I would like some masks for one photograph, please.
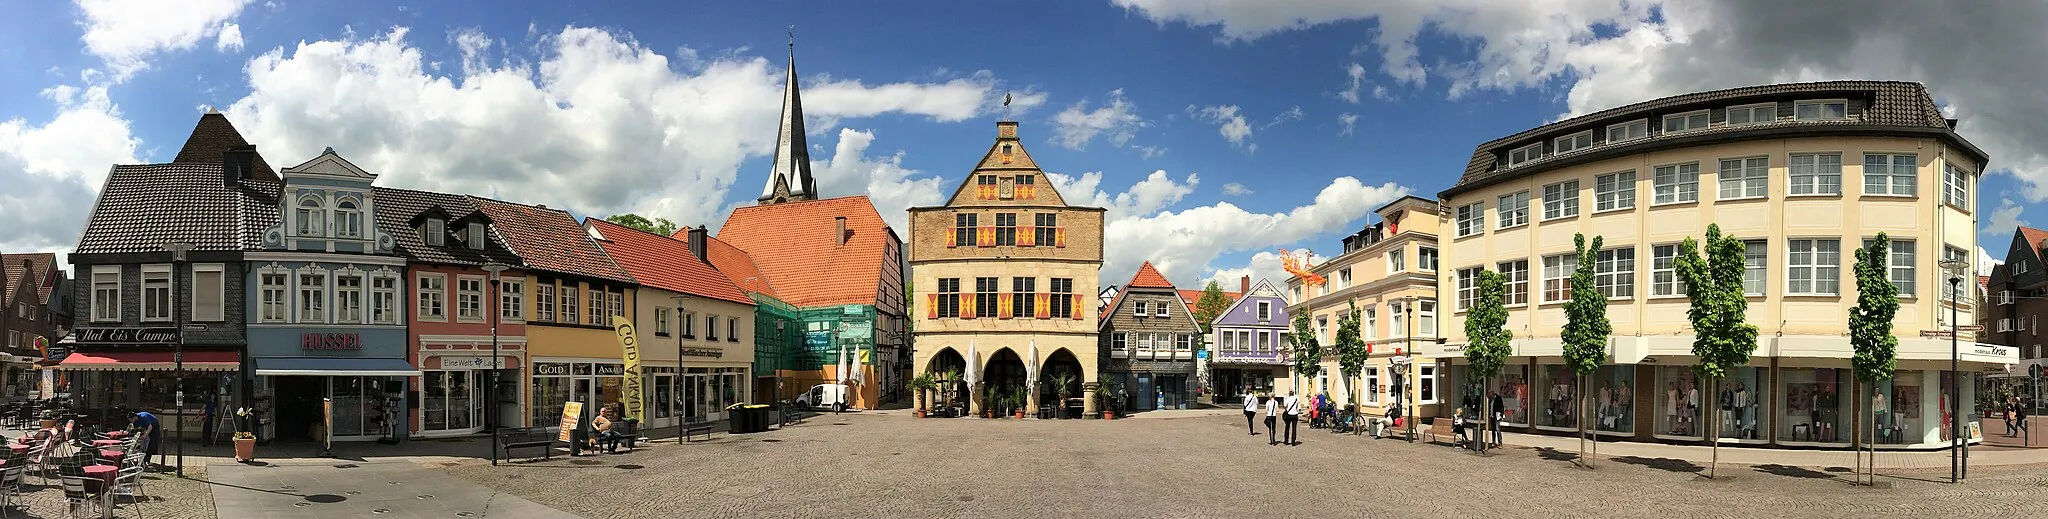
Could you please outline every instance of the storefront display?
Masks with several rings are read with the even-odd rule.
[[[1953,411],[1956,407],[1951,399],[1952,376],[1954,372],[1940,371],[1940,382],[1935,392],[1941,399],[1936,403],[1939,407],[1939,416],[1942,422],[1939,428],[1939,439],[1944,444],[1953,441],[1953,426],[1955,422]],[[1961,381],[1962,400],[1959,407],[1967,412],[1978,405],[1976,392],[1970,389],[1978,385],[1982,377],[1978,374],[1965,372]],[[1965,432],[1973,420],[1974,414],[1967,414],[1961,419]],[[1926,416],[1935,417],[1937,413],[1929,412]]]
[[[1526,426],[1531,424],[1529,414],[1530,400],[1529,365],[1509,365],[1503,367],[1494,387],[1494,394],[1498,395],[1502,401],[1502,424],[1512,426]]]
[[[1747,366],[1731,368],[1720,382],[1715,401],[1719,423],[1717,437],[1741,441],[1759,441],[1768,440],[1764,436],[1767,426],[1764,422],[1762,402],[1766,401],[1768,385],[1763,377],[1768,370]]]
[[[1603,433],[1633,434],[1635,430],[1635,383],[1635,365],[1610,365],[1600,367],[1589,382],[1589,387],[1594,387],[1595,403],[1594,429]]]
[[[1539,367],[1541,377],[1541,414],[1536,425],[1557,428],[1569,428],[1576,429],[1579,425],[1577,420],[1579,403],[1577,396],[1577,375],[1565,365],[1543,365]]]
[[[1686,438],[1701,438],[1703,433],[1700,425],[1702,389],[1691,366],[1659,366],[1656,371],[1658,378],[1658,387],[1656,404],[1657,416],[1654,431],[1659,436]]]
[[[620,402],[623,397],[623,363],[617,360],[575,362],[534,362],[531,384],[533,406],[527,410],[532,424],[549,424],[557,422],[564,404],[571,401],[581,402],[592,409]]]
[[[1842,426],[1845,422],[1842,418],[1848,415],[1848,402],[1839,396],[1852,377],[1847,369],[1829,368],[1780,368],[1779,373],[1783,381],[1779,384],[1784,396],[1780,407],[1782,411],[1779,428],[1779,442],[1833,443],[1847,443],[1849,438]]]
[[[458,371],[424,371],[421,404],[423,418],[423,428],[424,432],[467,431],[483,427],[483,392],[478,389],[486,372],[463,370]]]

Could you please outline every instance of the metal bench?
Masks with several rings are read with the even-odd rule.
[[[683,442],[689,442],[692,435],[703,434],[707,441],[713,430],[713,426],[712,422],[705,420],[696,420],[683,423],[681,427],[681,437]]]
[[[542,457],[529,459],[550,459],[554,450],[553,445],[557,440],[557,434],[542,428],[507,428],[499,431],[501,448],[506,459],[512,458],[511,450],[517,448],[541,448]]]

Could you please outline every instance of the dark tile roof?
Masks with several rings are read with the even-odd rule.
[[[1520,171],[1539,171],[1543,168],[1523,168],[1540,165],[1558,157],[1569,157],[1608,148],[1607,144],[1597,144],[1590,148],[1544,158],[1509,169],[1495,164],[1499,155],[1509,149],[1619,122],[1653,116],[1751,103],[1839,97],[1868,101],[1861,119],[1818,121],[1790,121],[1734,126],[1715,126],[1702,130],[1670,134],[1654,133],[1650,137],[1619,144],[1634,147],[1674,138],[1687,138],[1792,127],[1858,126],[1863,127],[1899,127],[1951,132],[1945,118],[1924,86],[1920,83],[1892,81],[1825,81],[1754,86],[1692,93],[1646,101],[1596,112],[1540,126],[1481,144],[1476,148],[1456,186],[1445,193],[1455,192],[1468,185],[1509,177]],[[1963,146],[1974,151],[1974,147],[1957,137]]]
[[[250,250],[260,247],[262,233],[280,225],[278,202],[280,183],[261,179],[242,180],[232,189],[225,185],[222,166],[217,162],[209,164],[182,163],[114,166],[107,177],[74,253],[81,254],[159,252],[167,242],[182,241],[193,243],[199,251]]]
[[[571,215],[564,211],[475,197],[467,197],[493,222],[498,234],[528,268],[630,283],[635,280],[609,256]]]
[[[173,161],[175,163],[206,164],[221,164],[225,151],[234,146],[244,146],[249,144],[222,113],[209,111],[202,117]],[[255,158],[253,172],[255,178],[273,181],[282,181],[280,177],[264,160],[259,153]]]
[[[373,191],[377,224],[380,231],[395,238],[398,253],[410,260],[431,263],[463,265],[481,265],[494,262],[512,266],[522,265],[521,259],[505,246],[504,239],[495,229],[487,234],[490,241],[483,250],[475,250],[456,240],[444,240],[444,246],[436,247],[427,245],[418,228],[413,226],[413,219],[430,210],[438,209],[447,215],[451,223],[481,212],[468,196],[452,194],[404,189],[376,187]],[[450,226],[451,231],[460,231]]]
[[[6,294],[0,296],[0,302],[11,302],[7,298],[12,297],[19,284],[32,283],[37,288],[38,303],[47,303],[58,279],[51,270],[56,261],[55,253],[9,253],[0,255],[0,265],[4,265],[8,273],[5,283]],[[15,273],[18,268],[23,273],[18,279]],[[27,261],[27,267],[23,266],[23,261]]]

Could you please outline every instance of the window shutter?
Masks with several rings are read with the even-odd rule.
[[[928,304],[927,319],[937,319],[939,315],[939,294],[928,294]]]
[[[960,318],[965,319],[972,319],[976,317],[975,300],[973,293],[962,293],[960,305]]]
[[[1055,230],[1055,247],[1060,248],[1066,247],[1067,235],[1065,227],[1057,227]]]
[[[1025,200],[1030,200],[1034,198],[1035,185],[1028,184],[1016,186],[1017,198]]]
[[[1010,293],[1005,292],[998,295],[998,313],[997,317],[1000,319],[1008,319],[1012,317],[1013,311],[1013,301]]]
[[[958,246],[957,239],[957,233],[952,229],[948,229],[946,236],[946,247],[953,248]]]
[[[1031,226],[1020,226],[1018,229],[1018,235],[1017,246],[1030,247],[1035,246],[1035,235],[1034,231],[1035,227]]]
[[[1050,293],[1035,293],[1034,298],[1035,318],[1040,319],[1047,319],[1051,317],[1049,305]]]
[[[1081,320],[1083,317],[1083,310],[1084,300],[1082,294],[1072,294],[1073,303],[1070,310],[1072,320]]]
[[[990,226],[977,227],[977,246],[984,247],[990,247],[994,246],[995,240],[995,236],[994,227]]]

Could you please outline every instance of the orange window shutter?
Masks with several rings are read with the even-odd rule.
[[[1049,303],[1050,295],[1047,293],[1035,293],[1034,298],[1035,318],[1040,319],[1047,319],[1051,317]]]
[[[1027,247],[1035,246],[1035,240],[1034,227],[1030,226],[1020,226],[1018,232],[1019,232],[1017,245]]]
[[[957,247],[957,232],[949,230],[946,237],[946,247],[951,248]]]
[[[939,298],[938,294],[928,294],[928,304],[927,319],[937,319],[939,315]]]
[[[998,301],[998,319],[1008,319],[1012,317],[1013,308],[1012,307],[1012,299],[1009,293],[1000,293]]]
[[[1083,306],[1085,302],[1082,294],[1072,294],[1073,303],[1071,307],[1071,319],[1076,320],[1081,320],[1083,315]]]
[[[961,296],[961,303],[960,318],[965,319],[971,319],[975,318],[974,298],[974,294],[964,292]]]
[[[1018,198],[1028,200],[1034,197],[1035,186],[1031,185],[1021,185],[1017,191]]]
[[[1067,235],[1065,227],[1060,227],[1055,229],[1055,247],[1062,248],[1066,247],[1066,239]]]
[[[978,246],[985,247],[991,247],[995,245],[995,231],[994,227],[980,227],[977,231],[977,238]]]

